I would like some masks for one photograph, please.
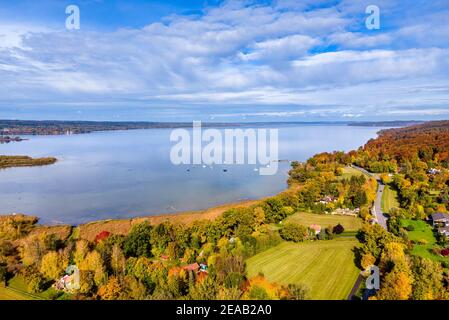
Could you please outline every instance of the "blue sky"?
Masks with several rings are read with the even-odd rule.
[[[431,119],[449,119],[449,4],[447,0],[423,1],[372,0],[368,1],[333,0],[221,1],[214,0],[190,1],[61,0],[23,1],[1,1],[0,9],[0,118],[45,119],[191,121],[283,121]],[[81,14],[81,29],[65,30],[66,5],[77,4]],[[367,5],[377,5],[380,10],[380,30],[368,30],[365,25]]]

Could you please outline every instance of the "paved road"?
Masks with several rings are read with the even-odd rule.
[[[378,224],[387,231],[387,217],[385,217],[382,211],[382,195],[384,191],[385,186],[380,179],[370,172],[360,167],[352,165],[352,167],[367,175],[375,178],[377,182],[377,186],[376,199],[374,200],[374,204],[371,209],[371,214],[375,217]],[[347,300],[352,300],[354,295],[356,294],[363,279],[362,275],[360,273],[349,295]]]
[[[385,186],[380,179],[377,180],[378,184],[378,185],[376,197],[374,204],[372,208],[372,212],[376,217],[378,224],[382,226],[386,231],[387,229],[387,219],[383,213],[381,204],[382,202],[382,195],[384,191]]]
[[[380,179],[378,179],[375,175],[360,167],[352,165],[352,167],[369,176],[376,178],[377,184],[377,191],[375,200],[371,210],[372,215],[376,217],[377,223],[382,226],[387,231],[387,219],[384,215],[382,211],[382,195],[384,191],[385,186]],[[363,278],[360,273],[355,284],[348,297],[348,300],[352,300],[354,295],[356,294]]]
[[[374,204],[371,210],[372,215],[376,217],[377,223],[383,227],[385,229],[387,229],[387,219],[384,215],[382,211],[382,205],[381,207],[382,199],[382,195],[384,191],[385,186],[380,179],[378,179],[375,175],[360,167],[353,165],[352,166],[352,167],[362,172],[363,173],[376,178],[377,182],[377,191],[376,198],[374,202]]]

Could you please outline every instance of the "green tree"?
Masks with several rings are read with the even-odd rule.
[[[440,264],[424,258],[418,257],[413,258],[413,265],[412,269],[415,280],[413,284],[413,291],[412,296],[414,300],[434,300],[443,298],[442,294],[444,290],[443,285],[443,271]]]
[[[299,284],[289,284],[286,289],[287,289],[286,299],[289,300],[306,300],[308,297],[309,291],[307,287],[303,285]]]
[[[306,240],[308,236],[308,228],[304,226],[300,225],[291,222],[287,222],[283,227],[279,232],[280,232],[281,237],[285,240],[289,241],[300,242]]]
[[[131,231],[126,238],[124,244],[124,251],[126,256],[130,257],[137,257],[141,256],[150,257],[151,255],[151,233],[152,227],[146,220],[145,222],[138,224],[133,227]]]

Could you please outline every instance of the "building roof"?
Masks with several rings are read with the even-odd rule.
[[[187,265],[183,267],[181,268],[188,271],[195,271],[199,269],[200,267],[198,263],[195,263]]]
[[[431,215],[433,221],[435,221],[449,219],[449,214],[441,212],[436,212]]]

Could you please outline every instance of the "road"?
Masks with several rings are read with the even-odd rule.
[[[382,183],[381,179],[377,178],[375,175],[360,167],[353,165],[352,166],[353,168],[358,170],[363,173],[372,177],[376,178],[377,184],[377,189],[376,196],[373,207],[372,206],[371,211],[372,215],[376,217],[376,220],[378,224],[382,226],[386,231],[387,229],[387,219],[383,213],[382,210],[382,197],[385,187],[386,186]]]
[[[362,168],[354,165],[352,165],[353,168],[358,170],[364,174],[375,178],[377,182],[377,188],[376,197],[373,205],[371,209],[371,214],[375,217],[378,224],[386,230],[387,230],[387,219],[384,215],[382,211],[382,197],[384,190],[385,186],[380,179],[373,174]],[[356,282],[348,297],[348,300],[352,300],[354,295],[356,294],[361,283],[364,278],[360,274],[356,281]]]
[[[376,217],[378,224],[382,226],[386,231],[387,229],[387,219],[383,213],[382,210],[382,197],[384,190],[385,186],[380,179],[377,180],[378,184],[378,185],[376,197],[374,204],[372,208],[372,212]]]

